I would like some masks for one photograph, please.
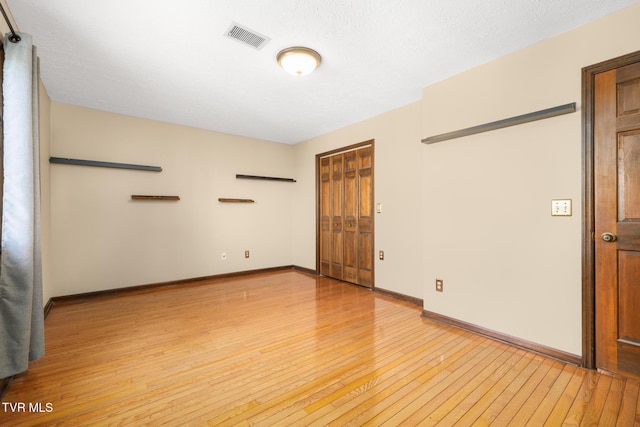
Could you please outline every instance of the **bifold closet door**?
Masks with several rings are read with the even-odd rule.
[[[373,149],[371,146],[322,158],[320,162],[320,268],[321,274],[369,287],[373,287],[373,253],[374,249],[373,218]]]

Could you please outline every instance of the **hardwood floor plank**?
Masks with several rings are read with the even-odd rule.
[[[452,362],[440,365],[430,371],[438,371],[433,375],[423,375],[416,380],[421,384],[416,388],[416,392],[400,400],[379,413],[364,425],[399,425],[417,412],[420,408],[428,403],[433,399],[437,398],[440,393],[445,391],[449,385],[486,357],[498,352],[496,348],[490,345],[490,340],[485,339],[469,350],[461,351],[451,356]]]
[[[465,331],[425,319],[416,305],[335,280],[289,270],[109,295],[55,304],[45,322],[46,354],[13,380],[2,401],[7,404],[23,403],[34,410],[51,404],[51,412],[1,410],[1,426],[62,425],[104,426],[109,425],[195,426],[256,425],[260,426],[475,425],[607,425],[631,426],[640,424],[640,383],[578,368]]]
[[[597,381],[596,387],[593,393],[590,404],[585,412],[580,424],[582,426],[597,426],[610,388],[612,383],[612,377],[609,375],[600,375]]]
[[[309,423],[320,418],[323,414],[330,413],[332,419],[339,415],[349,406],[361,400],[363,396],[368,396],[383,384],[388,377],[397,379],[401,376],[404,380],[410,375],[406,370],[408,365],[415,369],[421,365],[417,363],[429,355],[431,347],[436,346],[450,337],[445,330],[434,330],[428,343],[411,351],[405,363],[397,365],[390,369],[378,369],[379,375],[354,392],[344,393],[343,390],[350,381],[355,381],[357,377],[347,378],[329,389],[320,390],[320,393],[306,397],[289,406],[286,411],[279,412],[276,417],[272,416],[267,418],[263,416],[250,418],[252,422],[263,422],[267,425],[278,422],[288,425],[303,418]],[[325,400],[327,404],[310,413],[303,409],[310,407],[313,403]],[[358,378],[363,378],[361,373]]]
[[[569,383],[578,368],[574,366],[563,364],[563,366],[561,365],[562,370],[552,384],[549,385],[548,390],[546,394],[539,404],[534,407],[530,415],[526,424],[529,427],[541,426],[545,424],[550,415]]]
[[[625,426],[640,425],[640,382],[632,381],[627,381],[623,392],[621,406],[618,418],[616,421],[616,426],[621,427]]]
[[[300,377],[292,381],[290,380],[282,387],[278,387],[271,389],[278,394],[270,399],[267,397],[262,397],[263,405],[250,413],[243,414],[243,416],[248,418],[260,413],[266,407],[280,407],[284,403],[291,405],[291,399],[296,396],[304,396],[308,386],[312,385],[317,386],[317,383],[323,384],[329,393],[332,390],[339,390],[343,388],[343,377],[348,379],[350,375],[359,375],[362,371],[372,369],[366,365],[366,362],[359,358],[349,365],[349,370],[336,370],[336,366],[340,366],[340,363],[332,362],[328,367],[327,376],[322,376],[320,372],[315,369],[312,373],[312,380],[307,377]],[[404,347],[403,345],[398,346],[398,337],[403,333],[410,333],[414,332],[413,330],[403,331],[398,330],[397,332],[392,329],[390,334],[388,334],[385,340],[380,339],[380,343],[385,343],[389,339],[388,348],[380,353],[379,357],[384,358],[389,356],[395,356],[395,352],[401,352]],[[353,350],[347,349],[341,350],[347,355],[351,354]],[[319,390],[315,395],[324,395],[323,390]],[[301,407],[301,403],[294,402],[295,407]],[[216,422],[220,420],[223,416],[210,421]]]
[[[571,406],[563,423],[564,426],[579,426],[583,418],[585,413],[589,406],[600,375],[595,371],[587,371],[583,382]]]
[[[572,372],[571,377],[561,395],[557,396],[555,400],[550,399],[545,403],[547,407],[554,403],[554,407],[544,423],[545,426],[549,427],[561,425],[564,421],[586,376],[586,369],[576,367]],[[570,365],[567,365],[567,369],[574,368]]]
[[[612,383],[609,389],[598,424],[599,425],[615,426],[619,413],[622,402],[623,392],[625,385],[627,381],[620,377],[612,377]]]
[[[491,425],[494,421],[508,406],[514,398],[531,378],[538,373],[545,359],[542,355],[531,356],[531,361],[516,377],[513,381],[508,384],[483,412],[474,423],[474,425],[483,426]],[[514,409],[510,409],[511,416],[513,416]],[[515,405],[516,411],[520,407]]]
[[[476,378],[465,385],[455,400],[447,401],[447,405],[444,405],[440,408],[446,408],[446,415],[443,410],[442,418],[438,413],[430,414],[429,419],[437,421],[436,425],[451,426],[459,422],[463,417],[469,413],[470,409],[474,406],[494,387],[500,382],[509,371],[513,369],[523,358],[525,351],[512,348],[505,353],[509,358],[503,361],[499,359],[499,364],[492,367],[490,374],[486,379]],[[451,407],[453,403],[455,406]]]
[[[480,373],[487,375],[487,370],[481,370],[483,366],[492,365],[495,359],[503,357],[506,350],[506,346],[500,344],[495,347],[483,357],[479,357],[459,368],[436,386],[434,388],[438,393],[435,397],[412,413],[402,421],[411,425],[433,425],[433,421],[429,418],[431,414],[436,414],[436,422],[441,414],[437,413],[439,408],[443,408],[442,412],[446,414],[449,409],[447,402],[452,399],[456,402],[454,397],[469,381]],[[394,416],[395,419],[401,419],[401,417]],[[392,419],[388,420],[393,423]]]
[[[527,378],[529,375],[525,375],[526,369],[536,369],[531,363],[533,357],[526,357],[531,354],[524,352],[520,359],[515,365],[511,366],[502,378],[471,406],[459,420],[454,424],[460,426],[471,425],[492,405],[495,400],[502,396],[504,391],[519,377]]]
[[[350,393],[368,383],[374,379],[379,375],[400,365],[417,353],[421,353],[427,350],[429,344],[426,344],[416,349],[412,353],[405,354],[398,358],[393,359],[390,363],[373,369],[371,372],[364,376],[358,377],[346,382],[346,384],[338,391],[333,393],[325,398],[315,402],[312,404],[304,408],[307,413],[312,413],[318,409]]]
[[[439,400],[433,400],[427,405],[421,408],[422,414],[418,412],[412,416],[419,426],[431,426],[441,423],[444,425],[452,425],[466,412],[465,405],[469,405],[476,400],[476,395],[481,395],[483,392],[483,383],[487,388],[491,376],[499,376],[505,372],[504,365],[508,366],[508,360],[516,353],[516,349],[512,348],[507,348],[502,353],[498,353],[497,357],[493,360],[487,358],[480,364],[484,366],[480,371],[474,369],[468,372],[451,385],[447,387],[446,392],[437,397]]]
[[[515,425],[523,425],[527,421],[520,419],[518,424],[518,420],[514,421],[518,414],[524,411],[526,419],[527,402],[533,395],[537,403],[540,399],[540,395],[536,393],[536,390],[540,390],[538,386],[543,383],[542,393],[546,387],[545,377],[557,375],[558,366],[558,362],[547,359],[542,361],[540,366],[536,371],[518,391],[495,419],[493,422],[498,425],[507,425],[509,422]]]
[[[527,398],[510,422],[516,425],[526,425],[531,418],[535,411],[543,405],[544,400],[559,376],[560,376],[565,365],[561,362],[557,362],[552,365],[547,373]]]
[[[308,419],[317,420],[328,425],[362,425],[365,421],[381,411],[383,407],[391,404],[412,391],[420,384],[415,379],[425,372],[438,364],[443,354],[454,352],[468,344],[468,340],[458,337],[451,341],[451,334],[447,334],[439,347],[437,342],[433,341],[428,344],[424,352],[417,351],[414,358],[408,359],[404,366],[398,366],[381,373],[376,384],[357,393],[344,395],[333,401],[330,406],[326,406],[313,413]]]

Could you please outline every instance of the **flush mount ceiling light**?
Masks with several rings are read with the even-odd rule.
[[[293,75],[298,76],[306,75],[312,72],[320,65],[321,59],[320,55],[315,51],[309,48],[303,47],[291,47],[280,51],[277,55],[277,61],[284,70]]]

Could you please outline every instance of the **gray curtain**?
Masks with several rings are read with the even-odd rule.
[[[29,361],[41,357],[44,353],[44,326],[40,245],[40,196],[38,110],[38,61],[30,34],[19,33],[21,41],[14,43],[9,41],[9,35],[4,36],[5,59],[3,71],[3,158],[4,180],[3,184],[0,268],[0,378],[8,377],[27,370]]]

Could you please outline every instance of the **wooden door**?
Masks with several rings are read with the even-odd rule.
[[[596,366],[605,370],[640,379],[640,61],[601,73],[595,76],[593,141],[594,145],[595,283],[595,320]]]
[[[321,274],[372,288],[374,284],[374,257],[373,194],[373,145],[344,152],[319,155],[318,167],[319,197],[319,270]]]

